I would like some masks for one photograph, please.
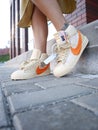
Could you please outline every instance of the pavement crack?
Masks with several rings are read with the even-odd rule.
[[[7,127],[8,128],[12,129],[10,130],[15,130],[13,124],[12,117],[9,106],[7,99],[7,98],[4,93],[3,88],[1,88],[2,96],[3,104],[6,117],[7,123],[8,124]],[[4,127],[5,129],[5,126]]]

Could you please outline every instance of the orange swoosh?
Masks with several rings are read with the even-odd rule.
[[[71,50],[74,55],[78,55],[80,53],[82,46],[82,37],[80,31],[78,31],[79,39],[78,40],[78,44],[76,48],[72,48],[71,46]]]
[[[49,68],[50,64],[46,65],[45,67],[41,68],[38,66],[36,70],[36,73],[39,74],[43,73],[44,72]]]

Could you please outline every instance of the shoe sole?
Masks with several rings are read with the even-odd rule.
[[[39,75],[35,74],[37,75],[33,75],[28,77],[25,77],[21,78],[23,77],[19,78],[11,78],[11,80],[15,81],[24,80],[31,79],[37,77],[48,75],[50,74],[50,70],[47,70],[47,71]]]

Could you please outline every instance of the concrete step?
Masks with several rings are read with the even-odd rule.
[[[74,70],[74,72],[80,73],[81,71],[81,73],[92,74],[98,74],[98,20],[95,21],[83,26],[83,27],[80,28],[81,32],[88,37],[89,41],[89,44],[82,55],[79,61]],[[26,52],[14,58],[7,62],[5,63],[10,66],[11,65],[12,67],[12,65],[16,67],[16,66],[18,67],[20,63],[24,61],[25,60],[29,59],[32,53],[32,51],[27,51],[29,52]],[[47,53],[50,54],[51,52],[51,47],[55,42],[55,40],[53,39],[49,41],[48,40],[47,47]],[[53,65],[54,63],[51,63],[51,71],[53,67]]]
[[[90,22],[92,23],[86,25],[81,28],[80,27],[81,32],[87,36],[89,40],[89,44],[85,50],[78,63],[76,67],[75,68],[76,71],[79,72],[85,73],[89,74],[87,73],[94,74],[98,74],[98,20],[97,20],[93,22]]]

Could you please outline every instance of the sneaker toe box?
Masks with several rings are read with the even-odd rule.
[[[68,72],[69,74],[72,69],[72,67],[66,64],[59,64],[54,68],[53,72],[54,76],[59,77],[61,77],[68,74]]]
[[[23,70],[18,70],[16,71],[11,74],[11,79],[14,80],[25,79],[26,77],[26,76]]]

